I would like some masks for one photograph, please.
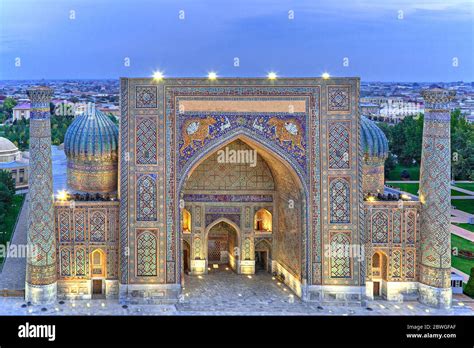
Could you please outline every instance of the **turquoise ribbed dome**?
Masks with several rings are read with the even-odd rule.
[[[77,117],[68,128],[64,140],[64,148],[66,156],[71,160],[77,159],[86,160],[93,160],[116,159],[118,150],[118,128],[108,116],[96,109],[93,111],[89,111]]]
[[[371,120],[364,116],[361,116],[361,137],[364,154],[364,159],[376,159],[385,160],[388,156],[388,142],[387,138],[382,130],[377,126],[375,122]]]

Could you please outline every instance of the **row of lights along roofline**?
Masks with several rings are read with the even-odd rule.
[[[157,81],[162,81],[165,77],[162,71],[157,71],[153,73],[153,79]],[[207,78],[210,80],[216,80],[218,77],[217,73],[213,71],[212,71],[208,73]],[[278,76],[275,72],[269,72],[266,77],[270,80],[275,80],[279,77]],[[324,79],[329,79],[330,77],[329,73],[325,72],[320,76]]]

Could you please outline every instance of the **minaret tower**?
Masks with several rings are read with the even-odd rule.
[[[56,257],[56,251],[53,214],[53,187],[52,178],[51,145],[50,102],[53,93],[52,89],[45,87],[33,87],[27,91],[31,104],[29,152],[30,152],[28,226],[28,252],[25,291],[25,299],[35,304],[55,302],[57,292]]]
[[[451,154],[450,143],[450,115],[449,104],[454,98],[456,92],[436,88],[422,91],[425,107],[419,192],[421,205],[421,221],[420,228],[421,242],[420,282],[419,286],[420,302],[438,308],[449,308],[451,304],[452,292],[450,285],[451,267],[450,215],[451,204],[450,197]]]

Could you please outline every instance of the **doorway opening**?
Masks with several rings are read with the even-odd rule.
[[[228,265],[235,271],[238,259],[237,245],[239,245],[238,234],[235,228],[230,224],[224,221],[220,221],[211,227],[207,235],[207,252],[208,268],[217,268],[221,265]]]

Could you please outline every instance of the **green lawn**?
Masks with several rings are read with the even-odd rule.
[[[417,183],[387,183],[392,186],[400,188],[400,190],[413,194],[418,196],[419,184]],[[467,194],[457,191],[451,190],[451,196],[468,196]]]
[[[451,204],[457,208],[458,209],[468,213],[474,214],[474,200],[459,200],[453,199],[455,200],[451,200]]]
[[[409,172],[410,176],[410,180],[419,180],[419,175],[420,167],[418,166],[407,166],[397,165],[395,168],[390,171],[387,180],[393,180],[397,181],[402,180],[401,176],[401,172],[405,169]]]
[[[460,188],[472,191],[474,191],[474,183],[456,183],[455,186]]]
[[[471,232],[474,232],[474,225],[473,225],[466,223],[452,223],[455,225],[462,228],[467,230]]]
[[[470,196],[470,195],[459,191],[453,190],[451,190],[451,196]]]
[[[414,195],[418,195],[417,191],[418,191],[419,184],[415,183],[395,183],[391,184],[389,183],[390,186],[396,187],[403,191],[410,193]]]
[[[470,260],[452,255],[452,266],[456,268],[469,275],[472,267],[474,267],[474,260]],[[453,234],[451,234],[451,238],[452,248],[456,247],[461,250],[474,251],[474,243],[468,240]]]
[[[0,239],[0,243],[6,244],[7,241],[10,241],[16,221],[17,217],[21,210],[24,200],[25,195],[14,195],[8,211],[5,217],[4,225],[5,229],[2,228],[2,232],[7,232],[1,234]],[[3,263],[4,259],[2,255],[0,255],[0,265]]]

